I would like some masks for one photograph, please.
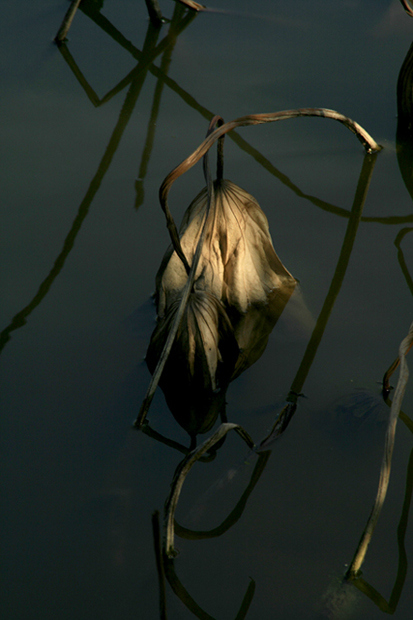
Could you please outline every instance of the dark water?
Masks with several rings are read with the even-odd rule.
[[[268,434],[292,386],[305,393],[285,434],[259,461],[235,434],[229,434],[213,463],[196,463],[185,483],[176,514],[179,526],[198,531],[218,528],[248,490],[242,511],[219,536],[195,540],[176,536],[175,591],[167,584],[166,607],[170,620],[189,618],[311,620],[321,617],[372,620],[383,617],[386,603],[400,620],[410,619],[413,606],[413,529],[410,515],[413,381],[409,383],[402,407],[408,417],[398,423],[389,493],[363,567],[363,578],[377,593],[375,601],[352,585],[340,590],[339,580],[353,556],[375,497],[389,407],[380,398],[380,383],[412,321],[413,266],[412,163],[408,115],[398,113],[397,80],[413,38],[413,23],[398,1],[302,2],[216,0],[212,10],[185,22],[185,12],[177,16],[178,32],[166,22],[158,33],[149,30],[144,2],[125,1],[87,2],[75,16],[67,45],[59,49],[52,42],[69,3],[50,1],[5,4],[1,18],[2,282],[1,324],[2,562],[2,616],[10,620],[159,618],[159,593],[151,521],[154,510],[162,512],[181,453],[131,428],[151,377],[143,361],[156,315],[150,299],[158,266],[169,241],[157,193],[164,176],[200,144],[213,113],[229,120],[248,114],[311,106],[336,109],[360,123],[384,148],[376,159],[367,196],[356,217],[350,215],[365,155],[358,141],[342,126],[329,120],[305,119],[237,130],[244,143],[226,138],[226,176],[255,196],[268,217],[275,250],[300,284],[302,302],[288,304],[260,360],[228,387],[227,419],[243,425],[257,443]],[[204,183],[200,164],[174,185],[169,202],[177,221]],[[158,391],[147,418],[156,431],[188,446],[188,437],[168,412],[162,393]],[[165,0],[160,7],[171,18],[176,5]]]

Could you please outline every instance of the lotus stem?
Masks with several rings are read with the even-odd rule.
[[[221,524],[210,530],[191,530],[181,526],[175,519],[174,524],[175,533],[181,538],[192,540],[208,539],[218,537],[222,535],[232,527],[241,517],[247,504],[249,498],[260,478],[267,464],[269,458],[271,454],[271,450],[261,451],[261,446],[253,450],[257,453],[258,459],[251,476],[250,481],[240,499],[234,508]],[[249,457],[247,456],[244,462],[248,462]],[[201,457],[201,462],[203,462],[204,457]]]
[[[350,579],[356,578],[364,559],[382,508],[386,497],[390,476],[392,455],[394,446],[396,426],[408,380],[409,374],[406,358],[407,352],[412,345],[413,339],[413,322],[410,327],[408,335],[404,338],[399,347],[400,369],[399,377],[391,407],[388,427],[386,432],[384,453],[381,467],[379,484],[376,499],[371,512],[354,557],[346,573],[345,578]]]
[[[193,10],[198,12],[200,11],[204,11],[207,7],[198,3],[193,0],[178,0],[180,3]]]
[[[148,12],[151,23],[155,26],[159,26],[163,23],[163,19],[161,11],[158,0],[145,0],[145,2]]]
[[[413,10],[408,1],[409,0],[401,0],[401,2],[406,12],[409,16],[413,17]]]
[[[165,504],[164,518],[165,518],[166,539],[165,543],[166,547],[166,555],[169,557],[176,555],[174,547],[174,517],[180,493],[186,477],[194,464],[198,460],[230,431],[235,430],[242,438],[246,442],[251,450],[254,446],[254,442],[246,431],[239,425],[231,423],[222,423],[215,432],[196,449],[189,453],[185,459],[180,463],[175,473],[169,496]]]
[[[189,274],[189,266],[180,244],[179,235],[168,205],[168,196],[173,183],[183,174],[193,167],[209,150],[217,140],[221,140],[225,134],[238,127],[262,124],[306,116],[328,118],[344,124],[348,129],[354,133],[369,154],[380,151],[382,147],[356,122],[336,111],[323,108],[302,108],[265,114],[248,115],[220,125],[212,133],[208,132],[206,137],[199,147],[187,158],[167,175],[162,184],[159,191],[159,200],[166,217],[168,228],[174,248]],[[214,117],[211,123],[219,117]]]
[[[248,126],[262,124],[306,116],[328,118],[339,122],[345,125],[348,129],[354,133],[369,154],[380,151],[382,148],[359,124],[336,111],[323,108],[302,108],[266,114],[247,115],[224,124],[208,135],[198,148],[187,158],[173,170],[169,173],[162,183],[159,194],[161,205],[163,209],[167,208],[167,198],[172,184],[183,174],[195,165],[205,154],[218,139],[232,130],[244,126]]]
[[[224,162],[224,143],[225,135],[218,139],[217,152],[217,172],[216,174],[217,180],[222,180],[223,176]],[[207,134],[207,136],[211,134],[217,127],[221,127],[224,123],[223,117],[216,115],[211,119]]]
[[[73,0],[70,5],[66,13],[59,30],[54,40],[58,44],[63,42],[67,35],[69,30],[75,14],[80,4],[81,0]]]
[[[208,190],[208,201],[201,233],[192,263],[190,269],[180,245],[179,236],[176,230],[177,238],[177,246],[173,245],[175,250],[189,269],[187,281],[183,290],[181,300],[161,355],[154,372],[145,397],[134,425],[138,430],[142,427],[168,358],[185,311],[186,306],[194,284],[196,272],[205,239],[208,217],[215,200],[213,183],[206,156],[204,163],[204,172]],[[174,226],[176,228],[171,215],[170,217]]]
[[[389,381],[391,376],[400,365],[400,357],[398,356],[394,361],[386,372],[383,378],[383,391],[386,396],[390,392],[391,388]],[[409,352],[413,345],[413,337],[406,349],[405,356]]]
[[[162,554],[162,549],[159,518],[159,512],[155,511],[152,515],[152,527],[154,543],[154,547],[157,570],[158,574],[159,594],[160,620],[167,620],[166,599],[166,590],[165,573]]]

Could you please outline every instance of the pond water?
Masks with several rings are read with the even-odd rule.
[[[378,620],[390,610],[398,620],[409,618],[413,607],[413,524],[409,509],[412,481],[413,380],[408,384],[397,429],[389,491],[363,566],[364,589],[339,582],[356,550],[376,494],[389,407],[380,396],[380,383],[412,321],[413,268],[412,157],[407,119],[398,112],[397,80],[413,39],[413,23],[397,0],[340,1],[215,0],[209,11],[188,18],[185,9],[168,0],[160,1],[163,14],[174,21],[151,29],[144,1],[84,1],[76,14],[66,44],[59,48],[52,42],[69,4],[62,0],[7,3],[2,10],[1,183],[2,278],[1,329],[2,614],[7,620],[204,618]],[[227,388],[227,420],[242,425],[257,444],[268,435],[291,389],[304,394],[285,433],[259,457],[231,432],[213,461],[196,463],[187,477],[177,506],[175,544],[179,553],[169,568],[164,616],[160,610],[160,592],[152,525],[153,512],[162,510],[183,453],[132,427],[151,377],[143,359],[155,324],[155,276],[170,239],[157,196],[163,178],[201,143],[214,113],[228,121],[244,115],[304,107],[333,108],[361,124],[385,148],[369,158],[353,134],[332,120],[304,118],[240,129],[225,140],[225,176],[255,196],[268,218],[275,250],[288,270],[299,280],[299,288],[271,333],[264,355]],[[147,418],[152,430],[188,448],[190,438],[174,419],[158,389]],[[200,163],[176,182],[170,194],[170,207],[177,222],[204,184]],[[364,202],[356,197],[357,186],[367,190]],[[190,535],[212,530],[214,536]],[[367,189],[366,166],[372,178]]]

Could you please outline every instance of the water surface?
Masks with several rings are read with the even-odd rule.
[[[376,158],[367,197],[356,221],[350,216],[364,158],[362,146],[342,125],[322,119],[303,119],[238,130],[241,140],[226,139],[225,176],[254,195],[267,215],[276,253],[299,282],[305,310],[288,306],[272,333],[264,356],[227,389],[227,419],[242,425],[257,443],[267,435],[292,386],[304,394],[284,436],[272,445],[240,517],[220,536],[195,540],[176,536],[175,572],[188,594],[180,598],[167,586],[167,618],[236,618],[247,590],[251,600],[245,618],[310,619],[322,617],[377,620],[386,612],[355,587],[348,587],[332,612],[340,576],[352,558],[375,497],[389,407],[380,398],[380,382],[412,320],[413,234],[411,156],[397,138],[397,78],[413,39],[413,23],[398,1],[302,2],[216,0],[213,11],[198,15],[162,43],[172,27],[166,22],[158,32],[150,31],[144,2],[89,2],[76,14],[66,45],[60,49],[52,42],[68,5],[62,1],[8,3],[2,18],[2,202],[1,406],[2,410],[2,609],[8,619],[160,618],[158,583],[150,515],[163,509],[175,468],[184,455],[131,428],[151,377],[143,359],[156,318],[152,301],[155,275],[169,241],[157,192],[165,175],[199,145],[214,113],[227,120],[248,114],[311,106],[333,108],[361,123],[384,148]],[[412,428],[399,421],[389,493],[363,567],[363,578],[394,608],[394,617],[405,620],[413,609],[412,526],[408,519],[409,459],[413,444]],[[179,525],[196,531],[211,530],[225,521],[250,483],[257,460],[235,434],[229,436],[213,462],[195,465],[185,484],[176,515]],[[175,184],[169,200],[176,222],[204,184],[200,164]],[[188,446],[189,438],[173,419],[159,390],[149,412],[149,423],[161,434]],[[411,380],[402,405],[412,420],[413,388]],[[170,19],[176,4],[164,0],[161,9]],[[353,243],[344,245],[350,221],[353,225]],[[321,312],[322,330],[310,340]]]

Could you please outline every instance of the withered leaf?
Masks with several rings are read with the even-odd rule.
[[[266,216],[253,196],[230,181],[221,180],[214,183],[215,201],[208,218],[206,236],[196,274],[196,278],[203,277],[206,289],[218,299],[222,300],[226,307],[244,314],[253,304],[265,304],[273,291],[285,286],[294,286],[295,280],[280,261],[273,247]],[[166,310],[179,295],[187,279],[186,270],[171,246],[166,254],[157,275],[157,299],[159,316],[163,316]],[[190,263],[194,256],[207,206],[208,197],[206,188],[198,194],[185,213],[180,230],[182,248]]]

